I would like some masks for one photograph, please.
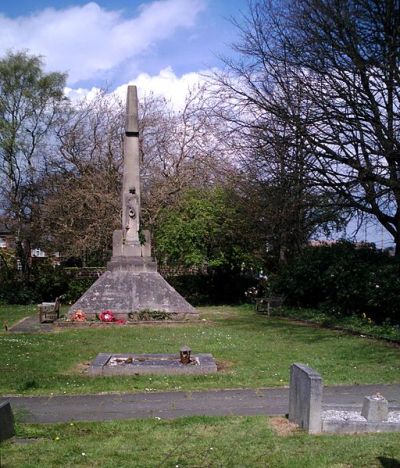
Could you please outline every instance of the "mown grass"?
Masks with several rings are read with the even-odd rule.
[[[306,363],[321,373],[326,384],[356,384],[400,382],[400,347],[376,340],[348,335],[339,331],[307,327],[276,318],[268,318],[256,315],[251,307],[212,307],[199,309],[205,322],[172,326],[116,326],[98,329],[70,329],[52,333],[19,334],[0,332],[0,394],[70,394],[104,392],[119,392],[177,390],[195,390],[219,388],[251,388],[288,385],[289,367],[293,362]],[[213,353],[221,369],[217,374],[204,376],[172,376],[88,377],[84,372],[89,362],[100,352],[129,353],[175,353],[186,343],[195,352]]]
[[[11,326],[23,318],[38,312],[35,305],[24,306],[22,305],[0,305],[0,329],[4,330],[5,323],[9,327]]]
[[[23,445],[8,441],[0,447],[1,466],[10,467],[78,467],[240,467],[301,467],[379,467],[400,466],[400,434],[372,434],[349,436],[320,435],[312,436],[298,431],[290,432],[284,436],[278,435],[272,427],[273,420],[260,416],[256,417],[193,417],[167,421],[154,419],[95,423],[77,423],[50,425],[17,425],[17,437],[32,438],[32,443]]]
[[[280,307],[272,310],[272,315],[278,317],[284,317],[297,320],[303,320],[310,323],[314,323],[325,327],[334,328],[340,328],[348,331],[384,339],[395,342],[400,342],[400,325],[396,325],[386,322],[382,324],[376,324],[367,316],[362,317],[354,315],[344,316],[336,316],[320,310],[301,308]]]

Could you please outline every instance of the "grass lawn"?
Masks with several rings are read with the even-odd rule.
[[[193,390],[219,388],[251,388],[288,385],[289,367],[292,362],[306,363],[321,373],[326,384],[387,383],[400,382],[400,347],[381,341],[349,335],[338,331],[308,327],[283,320],[256,315],[251,307],[220,307],[200,308],[201,317],[208,320],[193,324],[161,326],[118,326],[96,329],[66,329],[53,333],[19,334],[0,331],[0,394],[71,394],[97,392],[128,391]],[[83,373],[88,363],[100,352],[131,353],[175,353],[186,343],[195,352],[212,353],[217,360],[221,370],[218,374],[203,376],[171,376],[89,377]],[[3,308],[0,315],[11,322],[14,315],[20,317],[23,313],[21,307],[7,308],[8,315]],[[33,311],[32,307],[26,307],[27,315]]]
[[[8,441],[0,447],[0,466],[11,467],[77,467],[218,467],[291,467],[295,468],[346,467],[396,467],[400,461],[400,433],[345,436],[323,435],[313,436],[295,430],[282,418],[259,417],[199,417],[183,418],[171,421],[153,419],[96,423],[77,423],[50,425],[17,425],[18,438],[32,438],[32,443],[19,444]]]
[[[37,306],[33,305],[26,306],[20,305],[0,305],[0,329],[4,331],[4,325],[6,322],[9,327],[23,318],[32,314],[37,313]]]

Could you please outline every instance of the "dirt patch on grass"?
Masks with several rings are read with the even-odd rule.
[[[75,374],[83,375],[87,374],[88,369],[90,365],[90,362],[88,361],[86,362],[82,362],[78,363],[71,368],[65,373],[68,375],[77,375]]]
[[[228,373],[233,366],[235,364],[231,361],[225,360],[216,360],[217,370],[218,372],[227,373]]]
[[[272,428],[276,434],[277,435],[281,437],[286,437],[291,435],[298,431],[298,425],[294,423],[288,421],[288,419],[281,417],[274,417],[269,419],[269,423]]]

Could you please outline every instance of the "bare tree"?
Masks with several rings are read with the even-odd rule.
[[[112,232],[120,226],[121,206],[120,200],[124,121],[125,110],[122,102],[103,91],[94,99],[80,103],[67,109],[57,133],[58,151],[48,157],[48,175],[44,184],[47,190],[47,196],[40,221],[42,232],[47,232],[48,246],[62,251],[64,255],[104,262],[111,249]],[[139,102],[139,110],[142,189],[142,218],[147,228],[156,229],[158,214],[162,208],[174,204],[186,189],[207,184],[221,176],[221,159],[215,152],[217,141],[212,140],[209,120],[204,109],[203,90],[199,89],[189,94],[182,110],[175,109],[161,97],[153,95],[146,96]]]
[[[400,256],[400,220],[399,91],[400,3],[396,0],[375,1],[371,0],[302,0],[278,3],[261,0],[251,2],[249,14],[238,26],[242,35],[241,42],[235,46],[242,59],[227,61],[228,73],[218,78],[228,94],[234,97],[242,109],[256,109],[260,116],[271,114],[295,127],[302,138],[314,151],[312,174],[316,184],[336,193],[335,204],[374,217],[391,235],[396,245],[396,253]],[[299,112],[290,104],[300,91],[305,105]]]
[[[122,160],[122,141],[123,119],[122,104],[116,99],[102,91],[94,98],[79,103],[66,109],[57,132],[57,149],[48,156],[47,173],[43,182],[47,195],[42,208],[42,213],[38,221],[46,238],[48,248],[61,251],[64,256],[79,258],[85,263],[92,258],[103,263],[111,247],[112,231],[118,227],[120,215],[120,192],[121,188],[120,175]]]
[[[142,180],[144,180],[144,202],[145,218],[150,225],[155,225],[160,209],[174,203],[181,193],[191,187],[199,187],[216,182],[222,178],[227,164],[219,150],[220,144],[215,135],[215,130],[206,103],[204,86],[189,91],[182,109],[175,110],[171,104],[159,97],[149,96],[141,105],[142,124],[143,128],[142,137],[143,166],[142,171]]]
[[[337,203],[337,197],[332,191],[322,190],[320,185],[313,175],[313,169],[315,162],[315,147],[307,141],[303,133],[291,120],[286,118],[286,114],[294,116],[301,114],[308,115],[310,111],[310,104],[301,89],[288,86],[274,90],[273,98],[276,105],[285,110],[285,115],[271,110],[264,102],[260,88],[266,84],[262,80],[263,76],[256,74],[249,64],[243,62],[239,65],[230,61],[226,73],[218,73],[211,77],[213,84],[213,111],[226,125],[219,125],[222,130],[221,139],[227,143],[234,156],[238,168],[242,173],[238,183],[242,188],[242,196],[248,199],[248,204],[252,207],[260,242],[264,244],[266,257],[283,262],[297,253],[308,240],[319,231],[329,232],[342,226],[344,213]],[[289,75],[285,82],[282,71],[281,81],[289,84]]]

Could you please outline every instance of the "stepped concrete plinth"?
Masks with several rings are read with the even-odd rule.
[[[147,318],[153,314],[154,320],[160,319],[159,311],[170,315],[165,319],[176,320],[189,320],[198,318],[198,312],[157,272],[137,272],[127,269],[115,269],[104,273],[85,293],[70,309],[70,316],[77,310],[83,310],[88,318],[93,318],[104,310],[111,310],[117,318],[132,319],[140,317],[140,313],[147,312]]]

